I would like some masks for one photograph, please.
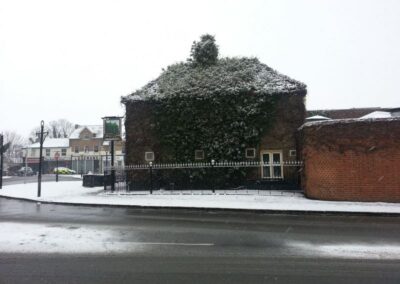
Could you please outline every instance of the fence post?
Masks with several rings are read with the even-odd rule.
[[[149,166],[150,182],[150,194],[154,193],[153,192],[153,184],[152,169],[152,162],[149,162]]]
[[[106,173],[107,173],[107,164],[104,168],[103,166],[103,181],[104,189],[106,192],[107,188],[107,183],[108,181]]]
[[[211,161],[211,176],[212,188],[212,192],[215,193],[215,187],[214,170],[215,161],[213,158]]]

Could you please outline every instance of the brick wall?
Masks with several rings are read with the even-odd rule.
[[[365,201],[400,202],[400,118],[368,120],[363,121],[357,120],[345,120],[308,124],[301,129],[299,134],[304,166],[302,180],[302,187],[307,197],[315,199],[332,200]]]

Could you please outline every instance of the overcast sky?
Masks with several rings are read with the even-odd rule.
[[[221,56],[255,56],[271,67],[308,85],[308,94],[306,104],[308,109],[324,109],[362,107],[400,107],[400,96],[398,84],[400,77],[400,1],[380,0],[373,1],[359,0],[328,1],[320,0],[266,1],[246,0],[150,1],[48,0],[0,1],[0,131],[13,130],[27,136],[31,129],[39,125],[41,119],[47,121],[65,118],[77,124],[102,124],[101,117],[108,115],[124,115],[124,110],[120,103],[120,97],[131,93],[159,75],[163,67],[188,58],[192,42],[199,39],[200,34],[209,33],[215,35]]]

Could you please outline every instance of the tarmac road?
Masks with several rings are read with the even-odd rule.
[[[11,176],[3,179],[3,186],[8,185],[17,184],[30,183],[34,183],[38,181],[38,176],[36,175],[32,175],[34,176],[25,176],[27,177],[21,176],[23,177],[17,176]],[[42,177],[42,182],[55,181],[56,179],[56,175],[54,174],[43,174]],[[66,175],[59,175],[59,181],[76,181],[77,177],[76,176]]]
[[[51,205],[5,199],[0,197],[0,283],[240,283],[400,283],[400,217],[281,215],[247,213],[211,212],[183,210],[151,210]]]

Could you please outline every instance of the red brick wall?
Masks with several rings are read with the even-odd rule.
[[[339,122],[327,122],[308,125],[302,128],[299,135],[304,165],[302,180],[302,187],[307,197],[315,199],[330,200],[369,201],[400,202],[400,118],[394,119],[382,119],[371,121],[343,120]]]

